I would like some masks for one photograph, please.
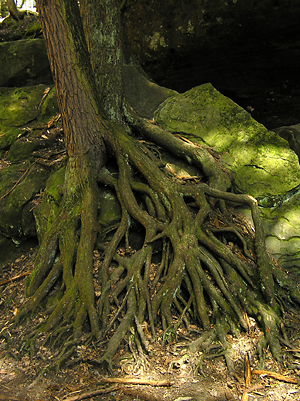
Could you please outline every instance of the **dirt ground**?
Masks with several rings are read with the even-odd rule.
[[[283,401],[300,400],[300,389],[298,384],[300,380],[300,332],[294,328],[292,342],[294,349],[283,347],[283,361],[280,365],[272,359],[269,350],[265,350],[264,366],[258,366],[258,359],[256,353],[256,346],[261,333],[254,323],[251,332],[242,334],[238,338],[228,337],[228,341],[231,347],[231,358],[234,362],[235,371],[229,374],[218,343],[214,344],[216,349],[207,354],[191,350],[191,345],[202,333],[195,327],[179,330],[177,340],[165,346],[162,345],[160,333],[156,342],[150,342],[148,355],[132,354],[129,350],[129,344],[123,344],[114,360],[113,370],[109,375],[97,365],[100,349],[93,343],[90,347],[78,346],[77,355],[68,360],[68,365],[57,371],[50,371],[46,369],[57,354],[56,350],[47,345],[45,336],[41,335],[35,343],[28,347],[22,340],[29,328],[38,323],[41,316],[37,315],[17,327],[12,327],[11,320],[25,301],[24,294],[24,284],[26,278],[32,269],[36,249],[31,249],[29,253],[22,255],[12,263],[4,266],[0,280],[0,401],[29,401],[34,400],[47,401],[62,400],[75,401],[83,399],[98,401],[140,400],[189,401],[226,401],[230,400],[273,401]],[[292,311],[288,317],[292,323],[293,319]],[[254,373],[258,369],[263,369],[263,372]],[[94,259],[97,263],[97,252]],[[246,362],[250,357],[250,365]]]

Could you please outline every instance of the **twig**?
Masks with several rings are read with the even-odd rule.
[[[27,273],[23,273],[19,275],[14,277],[7,280],[5,280],[0,282],[0,286],[8,283],[19,279],[25,276],[27,276],[31,273],[28,272]]]
[[[276,379],[282,381],[295,384],[298,384],[298,381],[295,379],[273,372],[262,370],[252,370],[251,374],[263,375]]]
[[[85,399],[94,397],[98,395],[105,394],[111,392],[120,390],[120,386],[111,386],[113,387],[108,387],[110,388],[96,390],[78,395],[67,398],[64,398],[63,401],[79,401]]]
[[[35,162],[31,164],[22,175],[16,182],[11,189],[8,190],[4,195],[0,197],[0,201],[12,192],[23,179],[28,172],[29,170],[36,162]]]
[[[166,387],[172,386],[173,383],[167,380],[158,381],[156,380],[139,379],[131,378],[103,378],[102,380],[103,382],[112,383],[132,384],[141,385],[160,386],[168,386]]]

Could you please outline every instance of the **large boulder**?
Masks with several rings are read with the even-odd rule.
[[[0,112],[0,116],[1,126],[10,127],[21,127],[36,119],[39,115],[41,111],[40,107],[45,93],[49,87],[48,85],[40,84],[41,85],[16,88],[4,87],[0,87],[0,101],[1,105]]]
[[[300,213],[300,186],[285,195],[274,208],[261,208],[261,214],[263,219],[266,236],[266,243],[269,251],[282,267],[291,268],[295,267],[299,269],[300,267],[300,221],[299,217]]]
[[[300,56],[299,48],[294,44],[299,30],[300,1],[296,0],[263,0],[259,1],[253,0],[242,1],[238,0],[188,0],[184,2],[173,0],[139,0],[137,1],[126,1],[123,13],[125,30],[133,51],[145,69],[161,84],[181,91],[194,86],[197,79],[199,83],[214,81],[228,89],[239,91],[246,86],[248,91],[261,90],[261,86],[271,75],[274,79],[285,71],[296,72],[295,57]],[[235,69],[236,73],[226,74],[230,65]],[[224,82],[226,77],[230,79],[230,83]]]
[[[269,253],[285,268],[300,268],[300,218],[300,169],[297,155],[290,148],[288,142],[276,133],[269,131],[251,117],[249,113],[244,110],[231,100],[222,95],[209,84],[194,88],[183,94],[173,96],[162,103],[154,114],[155,121],[163,127],[173,132],[179,132],[182,136],[203,146],[209,146],[219,153],[222,164],[231,172],[234,182],[234,190],[238,193],[247,193],[257,198],[260,206],[261,215],[266,236],[266,242]],[[282,127],[276,131],[290,141],[297,150],[298,126]],[[240,211],[251,221],[251,212],[241,207]]]
[[[300,229],[300,185],[296,187],[283,196],[265,197],[260,200],[261,205],[266,207],[261,207],[261,213],[264,223],[264,227],[266,235],[266,241],[268,249],[281,266],[290,268],[294,267],[300,269],[300,241],[299,237]],[[289,126],[283,126],[273,130],[288,141],[290,146],[300,158],[300,124]]]
[[[175,0],[151,0],[139,0],[137,1],[126,1],[123,13],[125,29],[130,42],[134,49],[135,53],[143,62],[157,60],[163,63],[168,57],[170,61],[175,60],[181,55],[191,54],[196,48],[200,52],[211,53],[215,54],[216,49],[226,48],[230,45],[233,52],[239,46],[244,45],[238,49],[243,52],[244,48],[249,48],[261,38],[270,39],[276,35],[280,38],[279,34],[288,30],[296,29],[297,20],[300,10],[299,0],[286,0],[282,2],[274,0],[262,0],[258,2],[254,0],[241,1],[237,0],[188,0],[183,3]],[[201,53],[194,56],[201,58]]]
[[[29,85],[35,85],[39,83],[49,84],[52,83],[52,76],[51,74],[45,46],[43,39],[26,39],[10,42],[6,42],[0,43],[0,64],[1,68],[0,79],[0,87],[8,86],[15,87]]]
[[[58,113],[55,91],[48,86],[41,84],[33,87],[11,88],[0,88],[0,99],[2,107],[0,111],[0,155],[6,154],[5,160],[0,165],[0,265],[8,260],[9,256],[18,251],[16,245],[20,251],[25,243],[31,243],[31,239],[36,237],[36,226],[33,211],[39,199],[39,194],[44,188],[52,169],[41,163],[35,163],[43,151],[46,158],[52,147],[57,145],[60,130],[48,130],[41,134],[41,128],[46,127],[49,120]]]
[[[49,168],[36,164],[31,165],[29,161],[12,165],[1,171],[0,178],[0,232],[7,237],[13,238],[16,241],[20,241],[25,237],[35,236],[35,224],[32,209],[35,207],[33,201],[36,194],[43,188],[50,173]]]
[[[169,97],[177,94],[177,92],[158,85],[150,80],[150,79],[140,72],[133,65],[124,65],[123,69],[124,89],[126,95],[126,99],[132,108],[141,116],[145,118],[151,119],[155,110],[157,109],[159,105]]]
[[[210,147],[220,154],[222,163],[226,169],[230,171],[233,177],[235,193],[247,193],[255,197],[270,195],[279,195],[284,194],[299,184],[300,180],[300,169],[297,156],[290,148],[288,142],[275,133],[268,130],[252,118],[249,113],[228,98],[219,93],[211,84],[205,84],[178,95],[172,96],[162,103],[154,114],[154,118],[159,125],[172,132],[179,132],[188,139],[201,145]]]
[[[53,141],[45,138],[36,138],[32,134],[30,139],[21,140],[30,132],[34,132],[34,127],[43,125],[59,112],[56,97],[55,90],[47,85],[40,84],[40,85],[30,87],[10,88],[6,87],[0,88],[0,102],[2,106],[0,109],[0,155],[9,149],[7,159],[13,163],[29,159],[35,150],[51,145]]]

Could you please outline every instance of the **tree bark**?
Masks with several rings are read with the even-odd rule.
[[[18,9],[14,0],[6,0],[7,6],[10,14],[14,19],[19,20],[22,14]]]
[[[81,19],[77,3],[71,0],[52,0],[48,1],[38,0],[37,5],[47,49],[48,56],[53,77],[55,83],[59,107],[62,115],[66,146],[69,157],[79,157],[88,152],[98,169],[103,165],[103,154],[105,150],[103,137],[108,128],[102,118],[99,109],[100,102],[92,70],[90,57],[85,40]]]

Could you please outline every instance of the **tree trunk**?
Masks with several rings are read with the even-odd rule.
[[[6,0],[7,6],[10,14],[14,19],[19,20],[22,14],[18,9],[14,0]]]

